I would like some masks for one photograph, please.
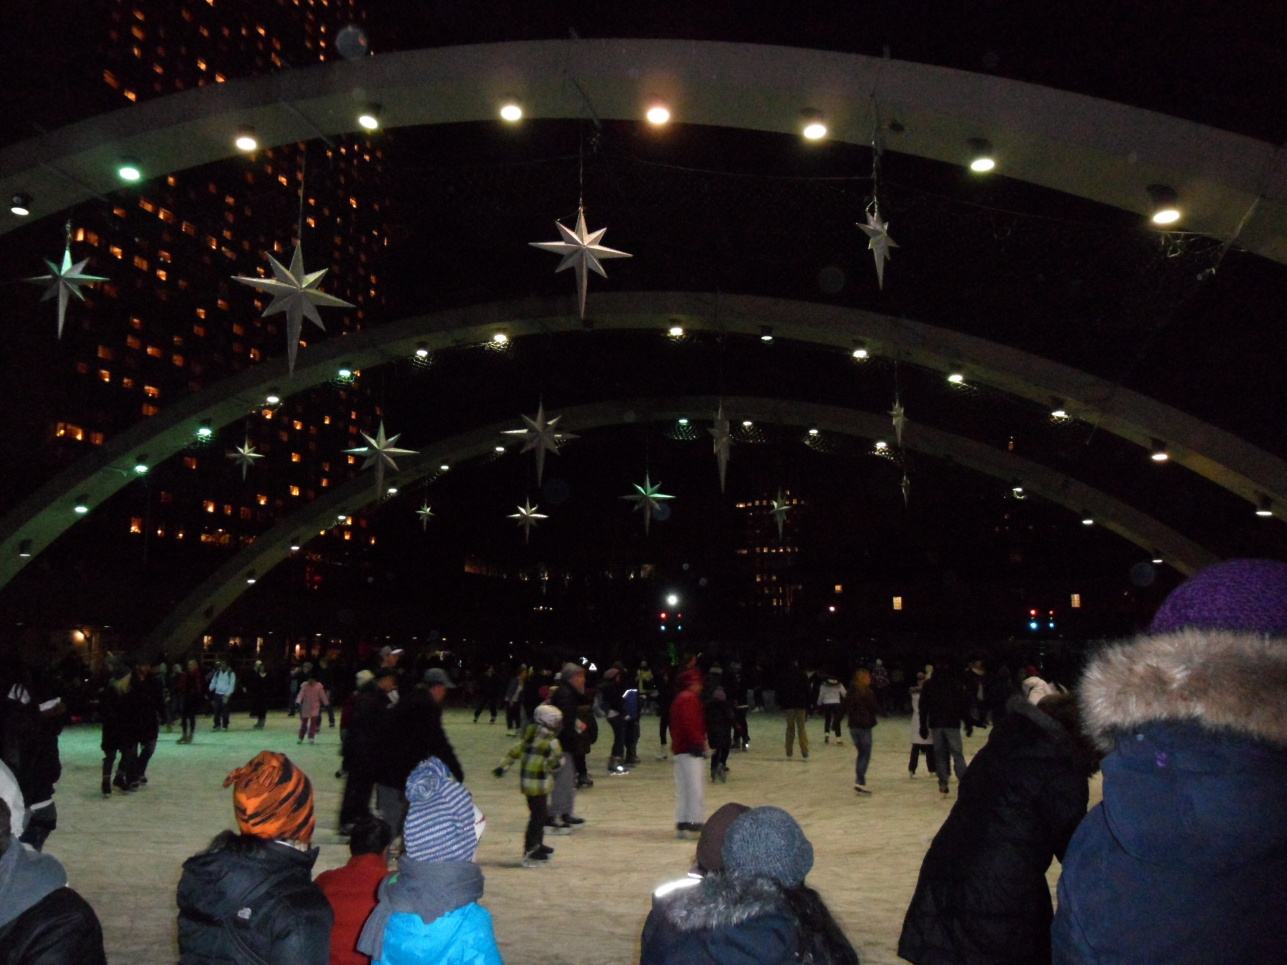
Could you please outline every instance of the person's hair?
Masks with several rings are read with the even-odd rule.
[[[12,843],[12,837],[11,824],[12,812],[7,802],[0,798],[0,855],[7,852]]]
[[[803,883],[792,887],[782,887],[781,891],[795,917],[800,959],[819,965],[859,965],[858,954],[818,893]]]
[[[870,671],[860,667],[854,674],[852,681],[852,686],[854,690],[862,692],[870,689],[871,677]]]
[[[382,854],[389,846],[393,838],[393,831],[386,822],[373,815],[367,815],[354,822],[350,837],[349,848],[352,857],[367,854]]]

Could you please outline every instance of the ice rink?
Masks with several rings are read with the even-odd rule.
[[[624,777],[605,775],[608,746],[601,738],[589,760],[595,787],[578,793],[577,813],[587,820],[574,834],[545,839],[557,851],[548,868],[524,869],[519,866],[526,811],[515,770],[499,781],[489,773],[512,743],[502,724],[474,723],[465,709],[447,709],[446,728],[466,771],[467,785],[488,818],[478,857],[486,876],[485,904],[491,911],[504,960],[515,965],[593,965],[637,962],[639,936],[653,887],[687,872],[696,843],[675,840],[672,764],[654,760],[658,750],[657,718],[644,718],[639,767]],[[143,790],[101,796],[98,727],[70,726],[60,739],[64,773],[58,787],[59,826],[45,848],[65,864],[72,885],[88,899],[101,918],[111,965],[159,965],[176,961],[174,896],[182,862],[233,823],[231,792],[221,786],[226,774],[264,749],[286,752],[309,774],[315,786],[320,854],[314,873],[342,865],[348,858],[346,842],[334,833],[343,781],[337,780],[339,730],[323,727],[315,746],[296,744],[296,722],[275,712],[262,732],[243,714],[235,715],[230,732],[211,733],[209,717],[199,719],[195,743],[184,747],[163,732]],[[751,751],[731,755],[728,783],[707,785],[707,814],[726,801],[778,805],[794,815],[815,847],[816,861],[807,882],[820,892],[869,965],[895,964],[897,938],[923,855],[956,796],[943,799],[923,760],[917,778],[908,777],[909,720],[885,717],[875,730],[868,798],[852,791],[854,754],[847,737],[841,746],[823,744],[820,720],[809,720],[810,759],[785,758],[781,717],[751,714]],[[984,730],[965,740],[967,760],[987,738]],[[1091,786],[1092,804],[1099,799],[1099,778]],[[1057,881],[1057,862],[1048,876]]]

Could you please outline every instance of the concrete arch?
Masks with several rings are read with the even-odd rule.
[[[254,125],[262,146],[273,146],[358,130],[355,115],[370,102],[380,102],[385,127],[492,121],[503,97],[520,98],[528,119],[569,118],[639,119],[651,95],[667,99],[677,120],[694,124],[798,135],[803,109],[822,111],[834,141],[870,144],[877,103],[883,119],[897,119],[902,130],[885,134],[888,149],[956,164],[967,161],[967,138],[990,139],[1005,175],[1143,214],[1148,205],[1146,185],[1161,182],[1176,188],[1183,203],[1185,228],[1237,242],[1257,254],[1287,264],[1287,159],[1271,144],[1136,108],[1011,80],[937,67],[843,53],[763,45],[671,40],[574,40],[499,43],[418,50],[317,65],[181,92],[52,131],[0,151],[0,193],[33,195],[32,214],[41,217],[119,188],[113,169],[123,155],[139,157],[149,178],[232,156],[231,137],[240,124]],[[0,233],[23,223],[6,215]]]
[[[1217,560],[1213,554],[1152,518],[1098,490],[1018,456],[928,426],[908,424],[902,442],[909,449],[952,460],[971,469],[1006,481],[1021,477],[1027,490],[1073,511],[1091,513],[1100,524],[1150,553],[1160,551],[1168,563],[1187,575]],[[261,576],[290,555],[290,546],[302,536],[329,527],[340,513],[349,515],[373,503],[376,495],[370,474],[362,474],[301,510],[231,557],[166,617],[148,637],[145,650],[184,650],[247,589],[247,578]],[[681,417],[708,420],[722,403],[728,417],[798,427],[815,426],[822,432],[868,437],[887,435],[889,428],[888,416],[830,406],[784,400],[742,397],[691,397],[670,399],[640,399],[599,403],[560,409],[561,426],[579,432],[642,421],[672,421]],[[405,488],[435,472],[442,463],[455,464],[493,452],[502,431],[514,427],[512,419],[439,441],[400,462],[402,471],[392,477]]]
[[[1277,500],[1287,491],[1287,462],[1232,435],[1150,398],[1079,371],[1011,348],[940,328],[861,310],[750,296],[716,296],[697,293],[598,293],[593,300],[595,332],[650,330],[662,333],[672,325],[758,337],[761,325],[770,324],[778,336],[849,351],[855,338],[864,339],[872,350],[935,369],[962,367],[970,379],[1047,406],[1052,396],[1063,398],[1072,413],[1147,449],[1154,438],[1166,440],[1172,460],[1255,504],[1265,494]],[[185,449],[202,419],[218,429],[262,407],[267,393],[275,388],[284,396],[330,381],[341,364],[359,370],[410,357],[419,345],[435,351],[482,343],[501,330],[512,337],[584,330],[571,299],[531,300],[487,304],[419,316],[312,345],[300,352],[293,377],[288,375],[284,358],[263,363],[181,401],[119,435],[41,487],[0,521],[0,588],[30,560],[19,555],[20,544],[27,539],[36,555],[81,517],[73,511],[81,495],[94,507],[131,481],[134,458],[145,453],[152,465]]]

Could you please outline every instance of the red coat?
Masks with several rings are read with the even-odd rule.
[[[369,965],[372,959],[356,950],[356,943],[364,924],[377,903],[376,893],[379,885],[388,872],[386,861],[381,855],[365,854],[352,857],[344,867],[321,873],[314,882],[321,888],[334,911],[334,923],[330,940],[330,965]]]
[[[671,706],[669,723],[672,740],[672,752],[677,755],[687,753],[694,749],[705,749],[707,739],[704,713],[699,694],[687,689],[680,692],[674,699]]]

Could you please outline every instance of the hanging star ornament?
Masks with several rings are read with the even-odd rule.
[[[659,493],[660,484],[651,484],[650,477],[646,472],[645,482],[642,486],[633,483],[637,493],[627,495],[620,498],[635,502],[635,510],[643,511],[645,526],[645,535],[649,534],[650,522],[654,514],[662,505],[661,501],[673,499],[673,496]]]
[[[384,471],[386,466],[397,472],[398,468],[394,456],[415,455],[415,451],[394,447],[401,433],[386,437],[384,424],[381,420],[377,435],[373,438],[365,433],[361,433],[368,445],[343,451],[348,454],[365,456],[366,460],[361,467],[364,470],[375,464],[377,479],[377,500],[384,495]]]
[[[548,519],[548,515],[538,513],[539,506],[533,506],[528,498],[523,506],[516,507],[517,511],[515,514],[509,514],[507,518],[513,518],[518,520],[518,525],[525,530],[525,542],[530,543],[530,533],[532,528],[538,520]]]
[[[888,413],[891,417],[897,444],[901,449],[903,431],[907,421],[904,409],[897,397],[892,408]]]
[[[599,241],[607,229],[603,228],[587,234],[583,208],[579,206],[576,229],[572,232],[556,220],[556,225],[563,237],[563,241],[535,243],[529,243],[535,247],[564,256],[555,273],[575,266],[578,288],[580,317],[584,319],[587,288],[587,270],[592,270],[606,279],[606,272],[600,263],[601,259],[633,257],[629,254],[599,245]]]
[[[234,280],[272,295],[272,300],[262,314],[263,318],[282,311],[287,315],[288,369],[293,373],[302,327],[302,321],[305,316],[325,331],[325,326],[317,310],[317,306],[354,308],[355,306],[339,298],[324,293],[317,288],[327,269],[306,274],[303,268],[302,247],[297,245],[292,256],[290,268],[285,268],[271,254],[267,254],[274,278],[234,276]]]
[[[713,438],[713,450],[717,461],[722,494],[725,490],[726,469],[730,456],[732,440],[729,420],[725,418],[721,404],[714,419],[714,424],[708,430]]]
[[[561,415],[546,419],[542,402],[534,419],[521,413],[521,417],[527,425],[526,429],[505,430],[504,434],[514,436],[523,436],[524,440],[521,453],[535,450],[538,486],[542,485],[544,458],[547,451],[558,455],[561,442],[577,438],[577,435],[556,431]]]
[[[787,514],[791,507],[784,498],[781,488],[779,488],[777,496],[772,502],[772,506],[770,512],[774,519],[776,524],[778,534],[779,542],[781,542],[783,537],[783,529]]]
[[[50,271],[49,275],[32,277],[24,280],[33,283],[49,283],[40,301],[45,301],[57,296],[58,300],[58,337],[62,335],[69,296],[73,296],[84,302],[84,296],[80,286],[110,280],[103,276],[95,276],[83,274],[88,258],[73,264],[69,245],[64,252],[61,267],[56,267],[54,263],[46,259],[44,260]]]
[[[235,447],[234,451],[226,453],[226,457],[232,460],[242,468],[243,482],[246,478],[248,469],[253,467],[255,460],[263,458],[263,454],[255,452],[255,448],[246,437],[243,447]]]
[[[885,262],[890,258],[890,249],[899,246],[888,235],[889,224],[880,220],[878,207],[873,203],[872,207],[866,212],[866,224],[857,225],[867,234],[869,241],[868,247],[873,253],[878,279],[878,287],[883,290],[883,276]]]
[[[420,517],[422,524],[422,529],[427,532],[427,525],[429,521],[434,515],[430,506],[426,500],[420,508],[416,510],[416,514]]]

